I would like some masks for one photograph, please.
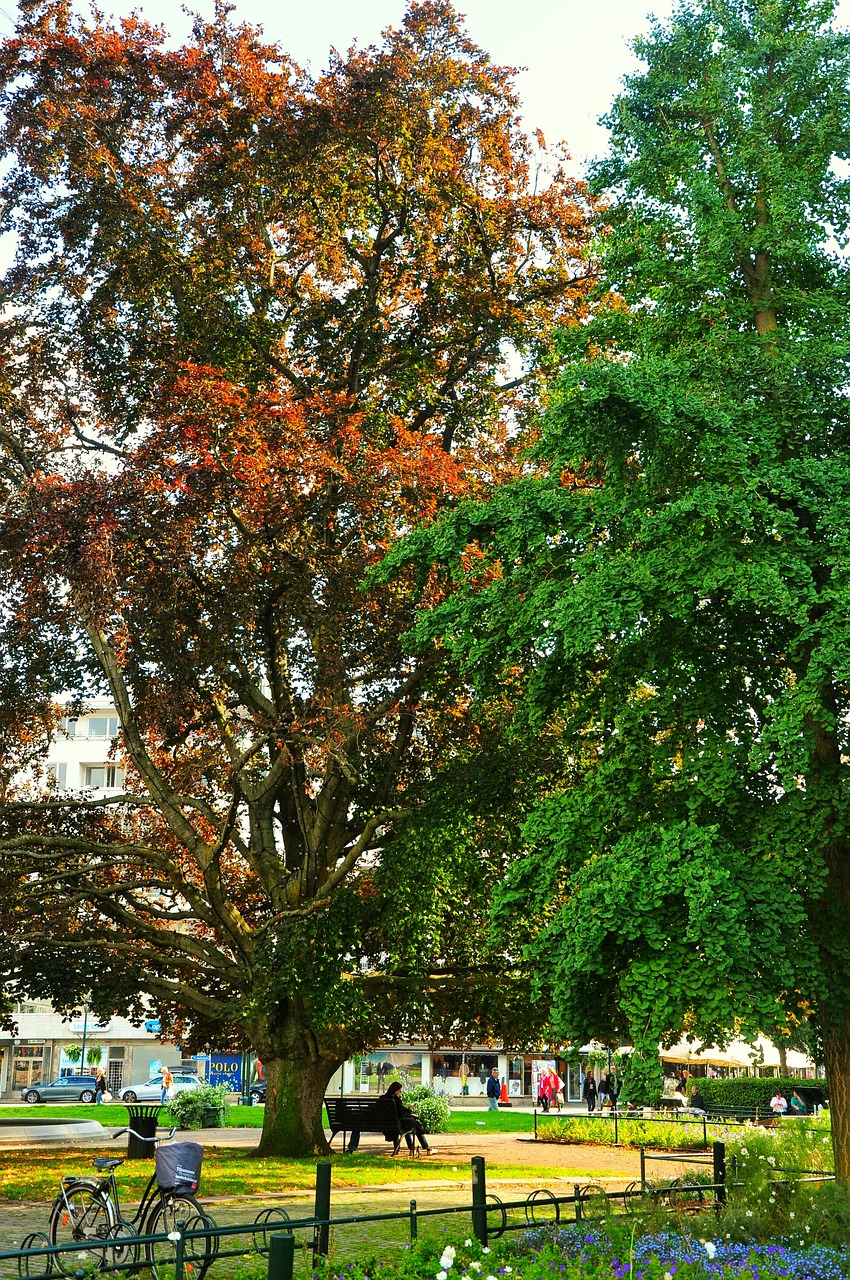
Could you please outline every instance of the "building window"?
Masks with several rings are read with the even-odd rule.
[[[77,736],[77,731],[78,721],[74,718],[63,717],[60,722],[61,729],[68,737],[73,738]]]
[[[52,787],[63,791],[67,785],[67,765],[64,761],[59,763],[51,764],[47,765],[47,773],[48,779]]]
[[[118,731],[118,720],[117,716],[93,716],[88,718],[88,738],[114,738]]]
[[[84,783],[87,788],[94,789],[117,788],[121,786],[123,781],[122,772],[118,766],[111,764],[103,764],[99,765],[88,765],[84,767]]]

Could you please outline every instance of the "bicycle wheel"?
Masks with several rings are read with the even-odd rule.
[[[146,1217],[142,1235],[162,1234],[176,1238],[147,1244],[146,1249],[147,1259],[154,1275],[173,1275],[177,1252],[177,1237],[185,1233],[208,1230],[215,1227],[215,1222],[191,1194],[165,1192]],[[192,1280],[201,1280],[214,1260],[218,1247],[217,1237],[206,1234],[184,1241],[184,1274]]]
[[[70,1250],[55,1255],[56,1265],[62,1273],[73,1276],[78,1269],[86,1269],[92,1265],[102,1268],[106,1262],[106,1249],[93,1247],[96,1242],[107,1240],[115,1224],[114,1208],[110,1200],[100,1194],[95,1186],[83,1182],[67,1184],[52,1206],[48,1230],[50,1241],[53,1245],[79,1245],[79,1250]]]

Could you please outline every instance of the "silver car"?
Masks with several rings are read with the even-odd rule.
[[[120,1094],[120,1101],[125,1103],[142,1102],[159,1102],[161,1098],[162,1083],[163,1077],[161,1071],[149,1078],[146,1082],[123,1089]],[[198,1088],[204,1083],[197,1075],[190,1073],[173,1072],[174,1086],[175,1093]]]

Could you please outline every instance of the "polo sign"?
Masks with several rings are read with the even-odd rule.
[[[210,1056],[209,1069],[209,1084],[224,1084],[233,1092],[242,1093],[242,1059],[241,1055],[214,1054]]]

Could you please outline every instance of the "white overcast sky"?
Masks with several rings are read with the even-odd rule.
[[[621,77],[635,66],[627,42],[648,28],[648,12],[666,20],[677,5],[672,0],[456,0],[456,8],[466,15],[470,36],[500,63],[525,67],[518,80],[528,128],[541,127],[549,142],[565,140],[577,162],[606,150],[605,131],[595,123],[615,94]],[[345,51],[351,43],[367,44],[376,40],[384,26],[399,24],[405,9],[404,0],[303,0],[285,5],[271,0],[236,0],[235,16],[263,26],[267,39],[280,42],[294,59],[317,74],[325,67],[330,46]],[[126,0],[99,0],[102,10],[122,15],[135,8],[150,20],[161,23],[175,36],[188,29],[188,20],[174,0]],[[10,32],[12,7],[0,7],[0,32]],[[838,15],[843,25],[850,25],[850,0],[840,0]],[[188,7],[203,13],[212,13],[212,0],[197,0]]]

